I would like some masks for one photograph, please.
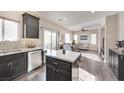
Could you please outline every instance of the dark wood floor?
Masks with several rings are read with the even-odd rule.
[[[84,81],[117,81],[117,79],[111,70],[108,66],[108,65],[103,62],[101,62],[103,61],[99,59],[97,52],[86,51],[84,52],[85,51],[81,52],[82,54],[82,56],[79,63],[79,80]],[[45,65],[31,72],[26,75],[22,76],[15,80],[20,81],[45,81],[46,79],[45,75],[46,77]]]

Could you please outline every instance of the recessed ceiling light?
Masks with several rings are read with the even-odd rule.
[[[58,21],[63,21],[67,20],[66,16],[65,18],[59,18]]]

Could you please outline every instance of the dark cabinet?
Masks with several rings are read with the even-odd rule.
[[[10,65],[9,61],[6,60],[6,62],[3,57],[1,61],[0,59],[0,80],[6,80],[4,79],[8,80],[10,77],[10,72],[9,63]],[[1,60],[1,56],[0,58]]]
[[[39,38],[39,18],[26,13],[24,13],[23,16],[23,37],[26,38]]]
[[[71,81],[72,80],[71,73],[71,63],[66,62],[61,60],[55,59],[50,57],[46,57],[46,80],[49,81]]]
[[[117,78],[118,76],[118,68],[119,64],[118,61],[119,55],[113,51],[110,50],[109,53],[109,60],[110,58],[109,63],[109,67],[111,68]]]
[[[118,78],[119,80],[123,80],[124,82],[124,55],[119,55],[119,61],[118,74]]]
[[[15,54],[6,56],[1,56],[0,59],[0,80],[11,80],[17,77],[18,76],[23,74],[26,73],[26,68],[27,70],[26,66],[27,68],[26,54],[27,53],[17,53],[19,54]]]
[[[122,55],[113,50],[110,49],[109,52],[109,66],[115,75],[118,79],[119,80],[124,80],[124,55]]]
[[[24,73],[26,73],[26,65],[27,67],[26,60],[26,54],[24,53],[20,53],[18,54],[12,55],[12,62],[10,62],[11,75],[13,78]]]
[[[56,71],[54,70],[56,70],[55,66],[47,64],[46,67],[47,70],[46,71],[47,75],[46,73],[46,80],[49,81],[55,81],[56,79]]]
[[[56,80],[59,81],[70,81],[71,79],[71,73],[70,72],[60,68],[57,68],[56,73],[57,71],[56,76]]]

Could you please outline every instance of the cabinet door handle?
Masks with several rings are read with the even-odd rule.
[[[10,62],[10,68],[12,68],[12,62]]]
[[[26,24],[24,24],[24,36],[26,39]]]
[[[59,72],[58,68],[56,71]]]
[[[52,70],[55,71],[55,68]]]
[[[121,56],[121,60],[123,60],[123,56]]]
[[[8,67],[10,64],[11,63],[8,63]]]

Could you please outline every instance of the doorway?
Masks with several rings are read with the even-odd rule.
[[[53,31],[49,30],[45,30],[44,33],[44,47],[47,51],[47,49],[53,50],[52,49],[56,50],[57,48],[57,33]]]

